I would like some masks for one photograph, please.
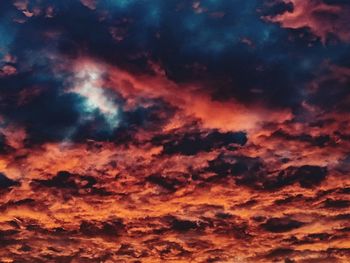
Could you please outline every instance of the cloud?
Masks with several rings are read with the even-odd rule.
[[[6,189],[14,186],[18,186],[21,184],[18,181],[12,180],[7,177],[2,173],[0,173],[0,189]]]
[[[193,222],[189,220],[185,220],[177,219],[176,218],[172,220],[171,227],[174,230],[180,232],[184,232],[192,230],[198,230],[200,227],[200,223],[198,222]]]
[[[72,91],[86,98],[86,101],[84,102],[85,108],[83,109],[87,114],[92,113],[97,110],[103,115],[109,124],[112,129],[118,126],[120,121],[119,118],[119,107],[113,99],[109,97],[101,86],[102,84],[101,76],[103,73],[102,69],[100,69],[94,64],[88,65],[90,64],[86,63],[77,68],[76,79],[77,77],[77,83]],[[90,118],[87,115],[86,118]]]
[[[349,258],[347,245],[348,219],[350,123],[348,116],[350,52],[347,26],[349,5],[343,0],[278,1],[268,0],[129,1],[93,0],[67,1],[12,0],[0,2],[0,160],[1,215],[0,226],[0,260],[19,262],[75,261],[110,262],[158,262],[187,261],[202,262],[341,261]]]
[[[44,180],[35,180],[30,184],[36,189],[42,187],[54,188],[68,191],[75,195],[79,194],[94,195],[107,196],[111,194],[105,188],[96,186],[98,182],[95,177],[84,175],[73,174],[66,171],[59,171],[55,176],[50,179]]]
[[[164,154],[173,154],[194,155],[202,151],[210,152],[211,151],[218,148],[225,147],[243,146],[247,141],[246,134],[242,132],[233,132],[221,133],[215,130],[207,133],[201,132],[203,133],[197,132],[177,135],[173,133],[168,135],[163,135],[152,139],[153,143],[157,145],[162,145]]]
[[[160,186],[167,190],[171,191],[175,191],[180,188],[186,185],[189,180],[190,175],[188,174],[175,173],[172,173],[163,175],[158,174],[154,174],[147,177],[147,181],[148,181],[153,184]]]
[[[350,205],[350,201],[348,200],[337,200],[327,199],[324,203],[324,207],[329,208],[340,209],[344,208],[348,208]]]
[[[349,43],[350,42],[349,23],[349,19],[347,15],[350,9],[349,5],[344,2],[336,2],[319,0],[315,1],[290,0],[282,2],[287,3],[291,3],[293,6],[293,10],[289,10],[281,14],[268,17],[269,21],[280,23],[282,27],[296,29],[306,27],[325,44],[329,40],[332,35],[341,41]]]
[[[326,177],[327,173],[327,169],[324,167],[306,165],[299,167],[289,167],[285,170],[281,171],[274,177],[267,179],[263,184],[266,189],[273,189],[281,187],[298,182],[302,188],[308,188],[316,186],[320,184]]]
[[[301,222],[287,218],[287,217],[283,218],[270,218],[261,226],[267,231],[277,233],[289,231],[296,229],[303,226],[304,224],[305,223]]]
[[[117,238],[120,234],[121,231],[124,231],[124,227],[125,227],[122,221],[120,220],[112,220],[114,221],[99,223],[101,222],[93,222],[83,221],[80,225],[79,231],[83,234],[89,236],[104,236],[113,238]]]
[[[289,134],[286,132],[280,129],[276,131],[271,135],[272,139],[273,137],[282,138],[286,140],[298,140],[303,142],[307,142],[311,144],[316,146],[323,147],[328,143],[332,140],[331,139],[329,135],[322,135],[316,136],[314,137],[308,134],[303,134],[297,135]]]

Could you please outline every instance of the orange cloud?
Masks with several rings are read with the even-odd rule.
[[[261,121],[282,122],[293,117],[291,113],[288,109],[278,111],[266,108],[262,105],[246,106],[232,99],[225,101],[219,101],[213,100],[210,94],[201,88],[201,85],[196,83],[188,84],[178,84],[168,79],[165,74],[158,70],[155,76],[143,75],[135,75],[119,69],[115,67],[110,67],[108,71],[109,77],[109,81],[108,86],[120,93],[126,98],[129,107],[135,107],[135,105],[142,104],[143,98],[162,99],[173,106],[182,110],[185,115],[199,119],[205,128],[219,129],[223,131],[253,130],[259,127]]]
[[[295,9],[291,12],[287,12],[274,16],[270,16],[266,18],[268,21],[280,23],[282,27],[296,29],[305,27],[309,28],[311,32],[321,39],[322,43],[326,43],[329,35],[332,34],[338,37],[341,41],[349,43],[350,41],[350,27],[349,16],[350,8],[337,5],[329,5],[320,0],[307,1],[303,0],[284,0],[285,3],[292,3]]]

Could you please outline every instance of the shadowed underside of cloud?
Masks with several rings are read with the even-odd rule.
[[[273,232],[284,232],[292,230],[299,227],[303,226],[303,223],[295,220],[292,220],[288,218],[269,218],[266,223],[262,224],[262,226],[266,231]]]
[[[19,184],[20,183],[14,180],[12,180],[7,177],[2,173],[0,173],[0,189],[6,189],[14,186],[18,186]]]
[[[303,188],[310,188],[319,185],[326,177],[327,173],[327,169],[323,167],[309,165],[305,165],[298,167],[290,166],[285,169],[283,169],[276,171],[269,171],[266,164],[257,158],[251,158],[239,156],[227,157],[220,156],[217,158],[208,162],[207,170],[216,174],[209,179],[218,178],[224,178],[228,176],[234,177],[237,183],[243,185],[259,189],[272,190],[280,189],[280,188],[297,183]]]
[[[11,0],[0,2],[0,244],[0,262],[346,262],[350,260],[349,234],[350,202],[349,198],[350,146],[349,92],[350,76],[350,6],[347,1],[309,0],[239,0],[153,1],[69,0],[65,1]]]
[[[233,132],[221,133],[217,131],[214,131],[207,134],[196,133],[180,134],[181,135],[174,134],[164,135],[157,137],[153,138],[153,143],[156,145],[163,145],[163,154],[175,154],[177,153],[185,155],[194,155],[202,151],[209,152],[216,148],[227,147],[237,145],[243,146],[247,141],[246,134],[242,132]]]

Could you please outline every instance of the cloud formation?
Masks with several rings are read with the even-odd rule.
[[[350,258],[349,236],[350,148],[349,90],[350,78],[350,28],[349,5],[346,1],[310,0],[256,0],[136,1],[84,0],[68,1],[10,0],[0,2],[0,224],[0,262],[318,262],[348,262]]]

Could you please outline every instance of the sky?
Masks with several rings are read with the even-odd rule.
[[[344,0],[0,0],[0,261],[6,263],[54,262],[63,263],[113,262],[152,263],[163,262],[178,263],[260,263],[271,262],[294,263],[350,262],[350,15],[350,1]]]

